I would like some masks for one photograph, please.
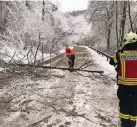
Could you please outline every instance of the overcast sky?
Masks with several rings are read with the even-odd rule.
[[[87,5],[89,0],[51,0],[58,3],[60,7],[59,7],[61,11],[65,12],[68,11],[81,10],[83,10],[87,8]],[[57,2],[58,1],[60,2]]]

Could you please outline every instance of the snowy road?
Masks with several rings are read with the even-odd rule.
[[[116,127],[118,118],[117,111],[117,101],[116,94],[115,73],[114,68],[109,65],[105,60],[94,51],[86,47],[76,47],[76,67],[80,67],[84,62],[91,60],[93,64],[87,69],[94,70],[101,70],[105,71],[104,76],[96,75],[89,73],[83,72],[80,74],[73,72],[71,73],[67,71],[57,70],[48,71],[49,75],[48,77],[40,77],[22,76],[18,76],[8,77],[9,81],[5,81],[1,78],[3,82],[1,83],[0,94],[0,127]],[[63,67],[67,67],[67,57],[63,56],[61,62],[54,61],[54,65],[57,65]],[[6,99],[8,102],[4,103]],[[3,83],[5,83],[3,87]]]

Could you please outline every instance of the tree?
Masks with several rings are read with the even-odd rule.
[[[42,5],[42,21],[44,21],[45,10],[44,9],[45,5],[45,1],[43,0]]]
[[[91,1],[89,4],[88,11],[89,9],[89,21],[92,22],[94,28],[92,29],[95,29],[96,33],[99,33],[100,34],[99,37],[105,38],[107,43],[107,50],[110,51],[110,39],[112,27],[114,19],[113,16],[114,18],[114,2],[112,1]],[[99,39],[98,37],[97,39]]]
[[[119,39],[120,45],[121,48],[123,44],[123,40],[125,28],[126,16],[127,5],[128,1],[123,1],[121,2],[122,12],[120,24],[120,28],[119,32],[120,38],[119,36],[120,41]]]
[[[106,48],[107,46],[107,51],[114,51],[119,48],[122,47],[123,43],[123,38],[126,33],[130,31],[131,31],[135,32],[137,29],[137,16],[136,12],[137,2],[133,1],[132,2],[130,1],[91,1],[89,2],[88,11],[88,15],[87,17],[92,24],[93,36],[96,34],[97,34],[96,38],[97,40],[99,39],[103,40],[103,45],[102,42],[99,46],[103,47],[105,45]]]
[[[0,1],[0,33],[4,34],[3,33],[5,32],[6,28],[6,17],[5,19],[6,15],[6,1]]]

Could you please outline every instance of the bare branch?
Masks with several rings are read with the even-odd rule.
[[[82,65],[78,68],[81,69],[81,68],[89,63],[91,63],[91,61],[87,61],[89,62],[86,62]]]
[[[34,67],[35,65],[37,56],[38,50],[41,44],[40,37],[40,33],[39,36],[39,43],[37,47],[34,59]]]
[[[10,61],[9,60],[9,64],[13,59],[16,53],[15,51]]]

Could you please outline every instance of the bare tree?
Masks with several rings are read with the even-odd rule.
[[[92,29],[94,34],[93,33],[94,38],[96,34],[96,38],[95,41],[99,39],[103,40],[104,43],[99,45],[98,47],[103,47],[104,45],[107,47],[107,51],[110,51],[111,48],[112,50],[111,51],[115,51],[115,50],[120,48],[123,44],[123,38],[124,34],[128,32],[129,30],[135,32],[137,28],[136,24],[137,22],[137,18],[136,9],[137,3],[134,1],[106,1],[91,1],[89,2],[88,11],[88,18],[91,23],[92,21],[93,27]]]
[[[44,11],[45,5],[45,1],[43,0],[42,5],[42,21],[44,21],[45,9]]]
[[[117,50],[119,47],[119,41],[118,28],[118,4],[116,0],[115,4],[116,4],[115,10],[116,9],[115,14],[116,20],[115,18],[116,25],[115,23],[116,29],[116,34],[117,46]]]
[[[106,20],[107,27],[106,25],[107,31],[106,29],[107,33],[107,50],[110,51],[110,38],[111,32],[113,21],[114,11],[112,10],[114,6],[114,2],[111,3],[109,8],[106,8],[107,14],[107,22]]]
[[[120,37],[119,39],[120,39],[119,43],[120,41],[120,47],[122,47],[123,43],[124,32],[125,28],[126,17],[127,3],[129,2],[126,1],[122,1],[121,4],[122,8],[122,12],[120,24],[120,30],[119,31],[120,35],[119,33]]]
[[[130,23],[131,31],[134,32],[132,20],[131,13],[131,3],[132,2],[128,1],[128,11],[129,21]]]
[[[2,33],[3,35],[3,33],[6,29],[6,1],[0,1],[0,33]]]
[[[94,28],[92,29],[96,28],[94,29],[98,30],[97,33],[101,34],[98,36],[101,36],[106,39],[107,45],[107,50],[110,51],[110,39],[112,27],[114,19],[114,2],[112,1],[91,1],[89,5],[89,13],[90,17],[89,19],[92,23]],[[97,39],[99,39],[98,37]]]

